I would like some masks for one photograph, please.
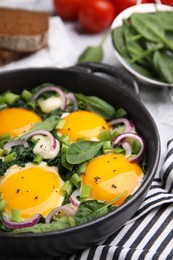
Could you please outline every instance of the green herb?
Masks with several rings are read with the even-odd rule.
[[[95,96],[87,96],[77,93],[79,94],[75,94],[76,97],[79,103],[79,107],[82,109],[85,108],[85,110],[88,110],[97,114],[108,120],[109,120],[115,117],[116,113],[116,112],[115,108],[105,101],[100,98],[99,98]],[[82,107],[80,107],[80,104],[82,104]]]
[[[79,62],[98,62],[102,61],[103,57],[103,46],[107,38],[109,31],[108,34],[107,32],[99,45],[92,47],[94,46],[90,47],[87,47],[84,51],[80,56],[79,58]]]
[[[21,216],[20,215],[20,210],[15,208],[12,208],[11,213],[11,215],[10,220],[16,222],[21,222],[22,220]]]
[[[65,229],[70,227],[70,224],[66,222],[63,222],[59,220],[55,221],[57,222],[52,222],[48,224],[42,223],[37,224],[31,227],[24,228],[18,229],[11,231],[14,233],[35,233],[46,232],[60,230]]]
[[[20,97],[20,96],[11,92],[8,92],[4,94],[5,102],[9,105],[13,105]]]
[[[24,89],[21,94],[21,97],[26,101],[30,101],[32,98],[32,93],[29,91],[25,89]]]
[[[109,203],[105,204],[96,200],[90,200],[82,202],[81,203],[79,206],[75,216],[76,222],[79,226],[79,224],[83,224],[95,219],[104,215],[108,213],[112,208],[111,204],[122,198],[125,194],[126,193],[122,193],[121,195],[117,197]]]
[[[73,143],[70,145],[68,150],[66,154],[66,158],[68,163],[73,164],[79,164],[88,160],[92,159],[99,151],[103,145],[103,142],[85,141],[81,141],[79,142]]]
[[[156,51],[153,57],[153,63],[155,68],[158,72],[159,73],[161,78],[165,81],[169,83],[173,83],[173,55],[171,55],[167,52],[163,51],[161,52]]]
[[[128,20],[123,20],[123,25],[115,28],[112,32],[112,36],[113,44],[115,48],[119,53],[129,64],[132,68],[141,74],[152,79],[156,80],[160,80],[169,83],[173,83],[172,69],[173,67],[173,30],[172,26],[173,12],[169,11],[157,11],[154,13],[135,13],[130,16]]]
[[[32,129],[33,130],[45,130],[51,132],[56,126],[58,122],[59,118],[58,116],[51,116],[47,118],[43,121],[36,123]]]

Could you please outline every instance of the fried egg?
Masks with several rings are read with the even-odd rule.
[[[88,185],[91,187],[91,191],[90,198],[102,201],[108,202],[112,201],[115,197],[119,196],[123,193],[126,194],[113,204],[113,205],[117,206],[123,203],[126,198],[130,195],[134,193],[134,192],[139,186],[143,177],[143,172],[140,166],[136,163],[130,163],[126,157],[121,154],[109,153],[111,154],[105,154],[97,157],[91,160],[86,167],[86,171],[82,178],[82,185]]]
[[[0,122],[4,122],[0,124],[0,136],[2,136],[4,134],[10,134],[12,138],[13,137],[17,136],[31,129],[33,125],[41,120],[39,116],[33,112],[22,108],[9,108],[0,111]]]
[[[80,138],[83,138],[87,140],[92,140],[93,138],[97,138],[102,131],[110,129],[109,125],[107,123],[103,118],[98,115],[88,111],[76,111],[71,113],[64,117],[65,122],[63,128],[58,132],[61,134],[65,134],[69,136],[72,142],[76,142],[75,141]]]
[[[3,199],[7,202],[7,206],[5,210],[7,214],[10,214],[12,208],[16,208],[20,210],[21,216],[24,220],[30,218],[35,214],[39,213],[46,217],[48,213],[56,207],[61,205],[63,201],[64,197],[61,188],[64,182],[59,175],[57,167],[52,166],[48,166],[44,161],[38,165],[35,165],[31,163],[26,164],[23,168],[16,165],[10,167],[2,178],[0,182],[0,192],[2,192]]]

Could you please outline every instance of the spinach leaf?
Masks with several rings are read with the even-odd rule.
[[[22,167],[24,167],[26,162],[32,162],[35,156],[33,153],[33,148],[35,144],[35,143],[32,139],[28,140],[29,146],[30,147],[24,148],[23,145],[20,145],[12,147],[11,152],[15,152],[17,156],[16,159],[10,162],[6,163],[4,161],[0,160],[0,175],[4,175],[4,174],[8,168],[16,164]]]
[[[81,54],[79,58],[79,62],[98,62],[102,61],[103,57],[103,49],[101,45],[99,45],[95,47],[87,47],[85,51]]]
[[[116,111],[114,107],[106,102],[107,101],[102,100],[102,99],[95,96],[86,96],[82,94],[78,93],[75,94],[75,95],[78,101],[79,105],[80,108],[83,109],[88,110],[97,114],[108,120],[109,120],[115,117]]]
[[[159,24],[161,20],[161,26],[162,26],[164,30],[168,31],[172,31],[173,33],[173,28],[172,24],[173,18],[173,12],[171,11],[156,11],[155,15],[156,19],[157,17]]]
[[[69,223],[60,221],[59,219],[59,221],[57,220],[56,222],[52,222],[48,224],[42,223],[37,224],[31,227],[29,227],[13,230],[12,233],[27,233],[25,232],[34,233],[46,232],[60,230],[65,229],[71,227]]]
[[[121,195],[117,197],[109,203],[105,204],[96,200],[90,200],[83,202],[81,202],[78,208],[75,216],[76,222],[78,225],[81,224],[86,223],[97,218],[102,216],[108,213],[113,207],[111,206],[112,204],[113,203],[118,200],[126,194],[124,193],[121,194]]]
[[[70,145],[68,151],[67,149],[66,158],[68,163],[73,164],[78,164],[86,161],[91,159],[98,153],[100,149],[103,145],[103,142],[85,141],[78,141],[80,142],[73,143]]]
[[[141,35],[137,33],[135,29],[131,26],[128,26],[124,32],[125,41],[127,50],[131,59],[128,61],[131,63],[133,63],[139,60],[140,64],[146,65],[147,63],[148,62],[144,59],[141,58],[143,58],[143,54],[145,50],[143,45],[143,39],[141,42],[142,37]]]
[[[104,43],[106,40],[109,34],[109,30],[104,36],[101,42],[96,46],[91,46],[87,47],[84,51],[79,57],[79,62],[101,62],[103,58],[103,47]]]
[[[130,58],[129,57],[125,41],[124,34],[125,36],[126,25],[121,25],[123,26],[116,27],[112,32],[112,34],[113,44],[115,48],[118,52],[119,53],[126,59]]]
[[[4,232],[8,232],[12,231],[12,229],[7,227],[3,225],[2,220],[3,213],[1,210],[0,215],[0,231]]]
[[[159,77],[166,82],[171,83],[173,83],[173,55],[170,54],[166,52],[162,51],[158,52],[158,51],[154,53],[153,59],[154,65]]]
[[[47,118],[43,121],[36,123],[32,129],[33,130],[46,130],[50,132],[54,129],[58,122],[59,118],[58,116],[53,116],[55,115],[51,116]]]
[[[163,22],[158,22],[158,19],[155,19],[153,14],[151,13],[134,13],[133,15],[132,13],[131,20],[132,26],[146,39],[152,42],[159,42],[163,43],[166,48],[172,51],[173,51],[173,43],[171,42],[166,38],[164,29],[161,24]]]

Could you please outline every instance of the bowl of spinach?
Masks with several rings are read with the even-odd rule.
[[[137,78],[142,81],[153,86],[158,86],[169,87],[173,86],[173,76],[172,72],[173,68],[173,26],[172,28],[173,11],[172,7],[160,4],[141,4],[143,5],[138,5],[128,8],[117,16],[111,26],[111,35],[114,48],[114,53],[122,65]]]

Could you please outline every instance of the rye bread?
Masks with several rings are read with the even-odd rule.
[[[1,49],[3,50],[0,50],[0,66],[3,66],[9,63],[25,57],[29,54],[27,53],[22,52],[18,52],[6,50]]]
[[[4,8],[0,8],[0,49],[9,50],[16,52],[33,52],[38,50],[48,45],[48,35],[49,17],[49,13],[45,12],[40,12],[32,11],[17,9]]]

